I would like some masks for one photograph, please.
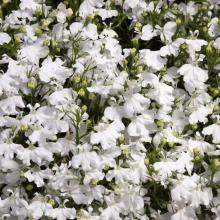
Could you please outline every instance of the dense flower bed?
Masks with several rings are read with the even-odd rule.
[[[171,0],[67,0],[63,1],[47,0],[0,0],[0,185],[1,189],[0,206],[0,219],[39,219],[118,220],[197,220],[220,220],[220,215],[220,46],[220,0],[175,1]]]

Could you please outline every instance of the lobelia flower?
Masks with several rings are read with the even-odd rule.
[[[207,135],[211,135],[213,139],[213,143],[217,144],[220,143],[220,138],[219,134],[220,130],[220,125],[218,124],[214,124],[210,125],[206,127],[202,130],[202,134]]]
[[[73,71],[72,70],[67,68],[63,66],[64,62],[60,59],[58,58],[54,61],[53,62],[50,56],[43,61],[42,66],[39,73],[40,80],[44,82],[48,82],[52,79],[54,79],[61,83],[64,83],[67,78],[71,75],[72,75]]]
[[[177,72],[181,75],[183,75],[183,81],[184,79],[186,89],[191,93],[197,89],[204,89],[205,85],[204,86],[205,80],[206,82],[208,78],[208,74],[207,70],[202,69],[199,67],[192,64],[185,64],[179,68]]]
[[[25,165],[29,166],[31,165],[30,161],[32,161],[39,165],[40,166],[44,164],[46,163],[44,162],[49,162],[53,160],[53,155],[49,150],[42,146],[38,147],[34,147],[32,146],[29,148],[24,148],[21,150],[17,150],[15,151],[17,155],[16,157],[22,161]]]
[[[145,64],[149,67],[153,69],[154,70],[158,71],[162,69],[166,63],[167,60],[166,59],[161,57],[160,55],[160,51],[152,51],[148,49],[142,49],[144,50],[139,50],[141,62]]]
[[[90,151],[92,147],[86,144],[81,147],[79,145],[80,152],[72,157],[72,161],[71,162],[73,167],[77,169],[77,168],[81,167],[84,171],[88,171],[98,167],[100,163],[100,159],[96,152],[94,151]]]
[[[173,37],[176,31],[177,27],[177,26],[176,22],[175,22],[169,21],[171,22],[167,22],[162,29],[159,25],[156,25],[155,27],[158,31],[160,33],[160,37],[162,41],[166,42],[167,40],[168,42],[172,41],[172,37]]]
[[[50,179],[50,176],[54,175],[53,174],[51,170],[49,169],[43,170],[31,169],[33,170],[28,170],[28,171],[24,173],[24,175],[28,180],[29,182],[33,182],[35,183],[37,187],[41,187],[45,185],[44,179]]]
[[[75,219],[76,215],[76,211],[75,208],[71,208],[63,207],[65,208],[60,208],[46,209],[45,211],[45,215],[56,219],[58,220]]]
[[[152,25],[148,24],[146,25],[144,25],[142,29],[141,37],[140,38],[145,41],[149,41],[150,40],[154,37],[156,36],[156,32],[153,28]]]
[[[6,116],[7,115],[15,115],[19,113],[17,108],[24,108],[25,106],[25,105],[23,101],[21,96],[13,96],[9,97],[0,101],[0,108]]]
[[[52,208],[51,204],[44,202],[46,201],[41,201],[41,199],[36,198],[32,200],[30,204],[29,204],[27,208],[29,213],[29,216],[34,218],[35,219],[41,219],[44,214],[46,211],[47,210],[52,209]]]
[[[204,124],[208,122],[207,116],[213,112],[213,106],[209,106],[211,105],[207,106],[202,106],[198,108],[190,114],[189,119],[190,124],[195,124],[199,122],[205,123]]]
[[[105,149],[107,149],[111,147],[116,145],[116,140],[121,134],[120,132],[124,130],[124,124],[120,121],[116,120],[111,123],[112,124],[99,123],[98,126],[94,127],[97,132],[92,134],[90,140],[91,143],[94,144],[98,144],[100,143],[102,148]]]
[[[0,45],[2,45],[6,43],[7,44],[11,41],[11,37],[6,33],[2,32],[0,32]]]
[[[44,47],[40,42],[36,42],[35,44],[31,43],[33,44],[22,45],[24,46],[18,51],[18,54],[19,58],[31,63],[31,64],[35,64],[37,65],[39,64],[39,60],[46,57],[48,55],[49,51],[48,47]]]

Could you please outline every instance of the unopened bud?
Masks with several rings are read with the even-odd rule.
[[[93,185],[94,186],[98,184],[99,180],[95,178],[92,178],[90,182],[92,186]]]
[[[43,10],[41,6],[38,6],[35,11],[35,15],[38,17],[42,16],[43,12]]]
[[[32,76],[28,82],[27,87],[32,90],[34,90],[37,86],[37,82],[35,78],[33,77]]]
[[[156,125],[160,128],[163,128],[164,127],[164,123],[163,119],[158,120],[156,121]]]
[[[128,156],[129,154],[129,149],[123,149],[122,151],[122,155]]]
[[[178,26],[182,24],[182,20],[179,18],[177,18],[176,21],[176,23]]]
[[[68,8],[67,11],[67,18],[70,19],[71,18],[73,14],[73,10],[70,8]]]
[[[20,126],[20,130],[23,132],[27,131],[29,127],[27,124],[23,124]]]
[[[142,24],[139,22],[138,21],[135,25],[135,29],[136,27],[139,31],[142,27]]]
[[[80,90],[79,88],[78,94],[79,96],[84,97],[85,95],[85,91],[82,87]]]

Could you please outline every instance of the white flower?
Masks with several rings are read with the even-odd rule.
[[[2,170],[4,172],[8,172],[10,170],[15,171],[19,169],[19,164],[15,161],[11,159],[4,158],[0,156],[0,170]]]
[[[197,89],[203,89],[204,87],[204,82],[207,81],[208,78],[208,74],[207,70],[202,69],[199,67],[192,64],[185,64],[178,69],[178,73],[181,75],[183,75],[183,81],[184,79],[186,89],[191,93]]]
[[[76,169],[80,167],[85,171],[91,170],[99,166],[100,160],[100,159],[95,151],[88,152],[84,151],[86,152],[81,152],[76,155],[73,156],[71,162],[73,167]]]
[[[37,187],[41,187],[45,184],[44,179],[49,179],[52,174],[53,174],[51,170],[50,169],[42,170],[37,170],[39,171],[32,169],[34,170],[28,170],[28,171],[24,173],[24,175],[28,180],[29,182],[33,182],[35,183]]]
[[[39,78],[40,76],[41,81],[45,82],[49,82],[51,79],[55,79],[61,83],[64,83],[67,78],[73,73],[73,70],[71,69],[69,69],[63,66],[64,62],[60,59],[58,58],[54,61],[53,62],[51,57],[49,57],[43,61],[42,66],[39,73]]]
[[[216,49],[220,49],[220,37],[217,38],[217,40],[216,38],[214,42],[213,45]]]
[[[212,18],[208,26],[209,27],[208,29],[208,33],[210,36],[211,37],[217,37],[219,33],[220,29],[219,20],[219,18],[215,17],[213,18]]]
[[[145,109],[146,108],[148,107],[150,102],[148,98],[144,97],[142,94],[138,93],[133,94],[131,95],[128,93],[125,98],[126,100],[124,104],[124,111],[128,117],[132,117],[134,114],[139,113],[143,113]]]
[[[160,36],[161,40],[166,42],[166,41],[170,42],[172,39],[172,38],[176,31],[177,27],[177,26],[176,22],[174,22],[170,21],[166,23],[162,29],[159,25],[156,25],[156,27],[159,31],[160,32]]]
[[[0,155],[7,159],[12,159],[14,158],[14,154],[16,150],[21,150],[23,148],[22,145],[11,143],[0,143]]]
[[[48,55],[49,51],[48,47],[45,47],[40,44],[42,43],[36,42],[38,43],[24,45],[18,52],[18,55],[20,59],[23,59],[30,62],[30,63],[38,65],[39,64],[39,60],[46,57]]]
[[[11,37],[6,33],[2,32],[0,32],[0,45],[4,45],[2,44],[7,43],[5,44],[9,43],[11,41]]]
[[[207,105],[209,106],[202,106],[198,108],[190,114],[189,119],[190,124],[196,124],[198,122],[206,123],[208,121],[207,116],[212,113],[213,109],[213,106]]]
[[[46,142],[46,140],[56,140],[56,138],[55,134],[51,131],[49,129],[45,128],[42,127],[42,128],[37,129],[33,131],[31,135],[28,137],[31,142],[34,143],[39,142],[37,143],[42,142]]]
[[[160,51],[152,51],[148,49],[144,49],[139,51],[141,60],[141,62],[145,64],[149,67],[151,67],[153,70],[157,70],[158,71],[163,68],[166,63],[166,59],[161,57],[160,55]]]
[[[146,112],[141,115],[134,118],[128,126],[128,134],[132,137],[136,137],[140,136],[146,138],[146,140],[151,141],[150,134],[156,131],[156,126],[154,123],[154,112],[150,111]]]
[[[116,142],[117,138],[122,134],[120,133],[123,129],[124,131],[124,124],[120,121],[116,120],[110,124],[99,123],[99,125],[95,127],[95,130],[98,132],[92,134],[90,140],[92,144],[98,144],[100,143],[103,149],[107,149],[111,147],[116,145]]]
[[[150,40],[155,36],[156,36],[156,33],[153,28],[152,25],[148,24],[146,25],[144,25],[142,29],[141,39],[145,41],[149,41]]]
[[[187,144],[187,148],[188,146],[190,150],[193,154],[195,150],[199,150],[199,152],[203,157],[204,155],[204,153],[208,153],[213,151],[214,150],[214,146],[208,143],[208,142],[196,140],[192,140],[190,139]]]
[[[108,18],[114,17],[118,15],[118,11],[116,10],[110,10],[102,9],[98,9],[98,13],[102,19],[102,20],[106,20]]]
[[[68,10],[67,10],[65,5],[62,3],[60,3],[57,8],[58,10],[57,15],[56,13],[57,21],[61,23],[65,23]]]
[[[17,108],[24,108],[25,106],[24,102],[23,101],[21,96],[12,96],[10,97],[9,97],[0,101],[0,109],[5,113],[3,114],[10,115],[15,115],[19,113]]]
[[[45,214],[47,216],[49,216],[53,218],[58,220],[75,219],[76,215],[76,210],[73,208],[69,208],[63,207],[65,208],[58,208],[50,209],[46,209]]]
[[[35,200],[33,201],[29,204],[27,210],[28,208],[29,216],[31,216],[35,219],[39,219],[44,215],[45,211],[45,210],[52,209],[52,207],[49,203],[43,202],[39,200]]]
[[[85,0],[80,6],[79,11],[79,15],[84,18],[85,18],[94,12],[96,8],[101,8],[103,4],[103,0],[95,0],[97,1],[89,0]]]
[[[213,124],[209,126],[204,128],[202,132],[204,135],[212,135],[213,141],[213,143],[217,143],[216,144],[220,143],[220,134],[219,136],[220,132],[219,134],[220,130],[220,125],[218,124]]]
[[[40,166],[42,165],[47,161],[49,162],[53,160],[53,155],[49,150],[44,147],[32,147],[30,148],[23,148],[23,150],[20,150],[20,149],[16,151],[17,157],[18,159],[22,160],[22,161],[25,165],[30,166],[31,164],[30,162],[31,160]]]
[[[90,171],[85,173],[85,178],[84,176],[83,183],[85,184],[89,184],[91,180],[95,179],[95,181],[97,181],[102,180],[105,176],[105,174],[98,170],[92,170]]]

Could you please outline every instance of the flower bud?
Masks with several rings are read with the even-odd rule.
[[[214,105],[213,110],[213,112],[218,112],[219,110],[219,106],[218,105]]]
[[[52,206],[55,206],[56,203],[55,200],[50,198],[48,202],[46,203],[48,203]]]
[[[137,73],[142,73],[144,70],[144,66],[142,65],[138,65],[137,68]]]
[[[175,143],[173,142],[167,142],[167,143],[169,147],[169,148],[173,148],[175,145]]]
[[[208,5],[202,5],[199,9],[202,11],[207,11],[208,9]]]
[[[206,49],[207,54],[208,53],[212,53],[213,51],[213,41],[210,41],[207,46]]]
[[[211,163],[211,168],[212,172],[215,172],[220,170],[220,159],[218,158],[216,158],[212,160]]]
[[[131,52],[131,56],[134,57],[135,57],[136,53],[137,53],[137,49],[136,48],[132,48],[130,54]]]
[[[42,28],[47,28],[50,23],[48,19],[43,19],[42,18],[41,23]]]
[[[138,21],[135,25],[135,28],[139,30],[141,30],[142,26],[143,25],[139,22]]]
[[[125,143],[125,139],[124,135],[121,135],[118,139],[118,144],[121,145]]]
[[[95,178],[92,178],[90,182],[90,184],[94,186],[98,184],[99,180]]]
[[[84,104],[81,108],[81,109],[84,114],[87,110],[87,106],[85,105]]]
[[[194,131],[198,129],[198,125],[196,124],[192,124],[191,127],[192,130]]]
[[[89,118],[87,121],[86,119],[86,123],[88,128],[92,128],[92,122]]]
[[[164,127],[164,123],[163,119],[159,119],[161,120],[156,120],[156,123],[157,127],[162,128]]]
[[[32,184],[28,184],[25,188],[26,190],[30,192],[31,191],[32,191],[34,187],[33,186]]]
[[[18,31],[20,32],[18,33],[25,33],[26,31],[25,26],[23,25],[21,26],[20,27]]]
[[[38,27],[38,28],[35,29],[35,33],[37,36],[41,36],[43,33],[42,29]]]
[[[199,162],[203,159],[202,158],[200,155],[196,155],[198,156],[195,156],[194,160],[197,162]]]
[[[134,39],[133,37],[132,41],[131,39],[132,45],[134,48],[138,48],[139,46],[139,39],[135,37]]]
[[[7,5],[11,0],[3,0],[2,4],[3,2],[3,5]]]
[[[176,105],[179,104],[180,100],[181,100],[179,96],[177,96],[176,98],[175,96],[174,102]]]
[[[25,174],[23,170],[21,170],[23,169],[19,170],[19,175],[20,177],[24,177],[24,173]]]
[[[167,69],[168,68],[164,67],[160,70],[160,74],[163,76],[167,73]]]
[[[205,25],[202,29],[202,30],[204,33],[208,33],[208,29]]]
[[[23,124],[20,126],[20,130],[23,132],[27,131],[29,127],[27,124]]]
[[[186,50],[188,46],[186,45],[188,44],[184,43],[180,45],[180,49],[182,50]]]
[[[177,18],[176,21],[176,23],[178,26],[182,24],[182,20],[179,18]]]
[[[107,171],[109,170],[109,166],[108,165],[104,165],[102,168],[102,170],[106,172]]]
[[[129,149],[123,149],[122,151],[122,155],[127,156],[129,155]]]
[[[15,44],[18,45],[20,45],[21,41],[20,36],[16,34],[17,35],[14,35]]]
[[[68,8],[67,11],[67,18],[70,19],[71,18],[73,14],[73,10],[70,8]]]
[[[150,161],[147,157],[144,161],[144,163],[147,167],[150,163]]]
[[[43,12],[43,10],[41,6],[38,6],[35,11],[35,15],[38,17],[42,16]]]
[[[95,100],[96,99],[96,95],[93,93],[89,93],[89,97],[87,97],[91,100]]]
[[[110,0],[110,6],[113,7],[115,6],[115,0]]]
[[[218,96],[219,95],[219,91],[218,88],[211,88],[209,89],[212,97],[214,98]]]
[[[78,94],[79,96],[84,97],[85,95],[85,91],[82,87],[80,90],[79,88]]]
[[[85,87],[87,87],[88,83],[87,80],[83,80],[82,82],[82,86]]]
[[[78,84],[81,80],[81,76],[79,74],[75,74],[71,77],[71,81],[76,84]]]
[[[28,82],[27,87],[32,90],[34,90],[37,86],[37,82],[35,78],[33,77],[32,76]]]
[[[47,39],[43,41],[43,46],[49,46],[50,43],[49,40],[47,40]]]

